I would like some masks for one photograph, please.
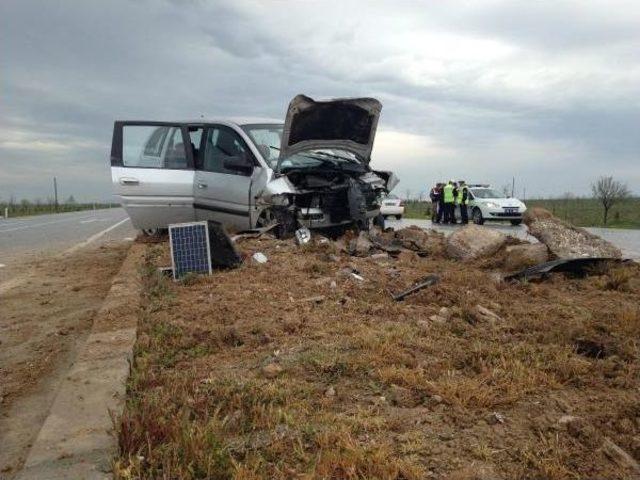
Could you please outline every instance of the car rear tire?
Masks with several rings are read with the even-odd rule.
[[[482,213],[480,209],[476,207],[476,208],[473,209],[472,214],[473,223],[477,225],[483,225],[485,220],[484,219]]]
[[[395,217],[397,220],[401,220],[402,219],[402,215],[395,215]]]
[[[511,225],[515,226],[519,226],[522,222],[522,220],[512,220],[510,221]]]

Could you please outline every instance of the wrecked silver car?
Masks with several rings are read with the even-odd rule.
[[[213,220],[241,230],[278,224],[278,233],[286,236],[302,225],[313,229],[350,227],[366,228],[379,214],[381,196],[393,189],[398,182],[393,173],[372,170],[369,165],[381,104],[373,98],[343,99],[316,101],[299,94],[290,103],[284,124],[274,121],[243,119],[181,122],[116,121],[114,127],[111,157],[112,180],[115,192],[136,228],[149,232],[165,228],[170,224],[198,220]]]

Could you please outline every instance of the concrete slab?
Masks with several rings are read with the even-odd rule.
[[[39,434],[27,457],[24,467],[17,478],[21,480],[42,479],[111,479],[111,462],[117,447],[111,417],[112,412],[117,414],[122,411],[136,334],[141,286],[138,271],[144,246],[134,244],[113,282],[112,287],[94,321],[91,333],[61,387]]]

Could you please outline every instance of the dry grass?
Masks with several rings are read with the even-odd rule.
[[[637,266],[577,280],[556,276],[546,283],[497,284],[491,280],[486,264],[464,265],[437,256],[422,258],[407,252],[398,259],[378,261],[341,255],[338,262],[331,261],[332,245],[308,245],[301,249],[288,242],[265,239],[243,241],[245,252],[262,251],[270,258],[266,265],[246,264],[240,268],[177,284],[156,274],[154,266],[166,263],[166,248],[152,245],[146,260],[147,295],[125,413],[117,423],[121,451],[115,467],[117,478],[360,479],[485,478],[626,478],[598,449],[605,434],[635,457],[640,459],[640,407],[636,406],[639,382],[640,276]],[[431,272],[441,274],[442,282],[394,303],[389,293],[400,291]],[[575,433],[557,422],[565,414],[581,417],[589,427]],[[502,320],[488,323],[475,313],[478,304],[494,311]],[[453,313],[445,323],[429,319],[445,305]],[[363,283],[340,271],[354,267],[366,279]],[[281,372],[266,376],[264,366],[278,364]],[[601,354],[589,356],[583,346],[595,345]],[[505,422],[490,420],[495,411]],[[322,294],[323,300],[307,301]]]

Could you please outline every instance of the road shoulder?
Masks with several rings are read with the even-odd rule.
[[[122,406],[136,332],[138,316],[140,288],[138,268],[144,246],[134,244],[114,280],[102,307],[96,315],[91,332],[75,363],[61,386],[48,416],[35,442],[30,451],[19,479],[110,478],[110,464],[116,445],[112,433],[111,412],[118,412]]]

